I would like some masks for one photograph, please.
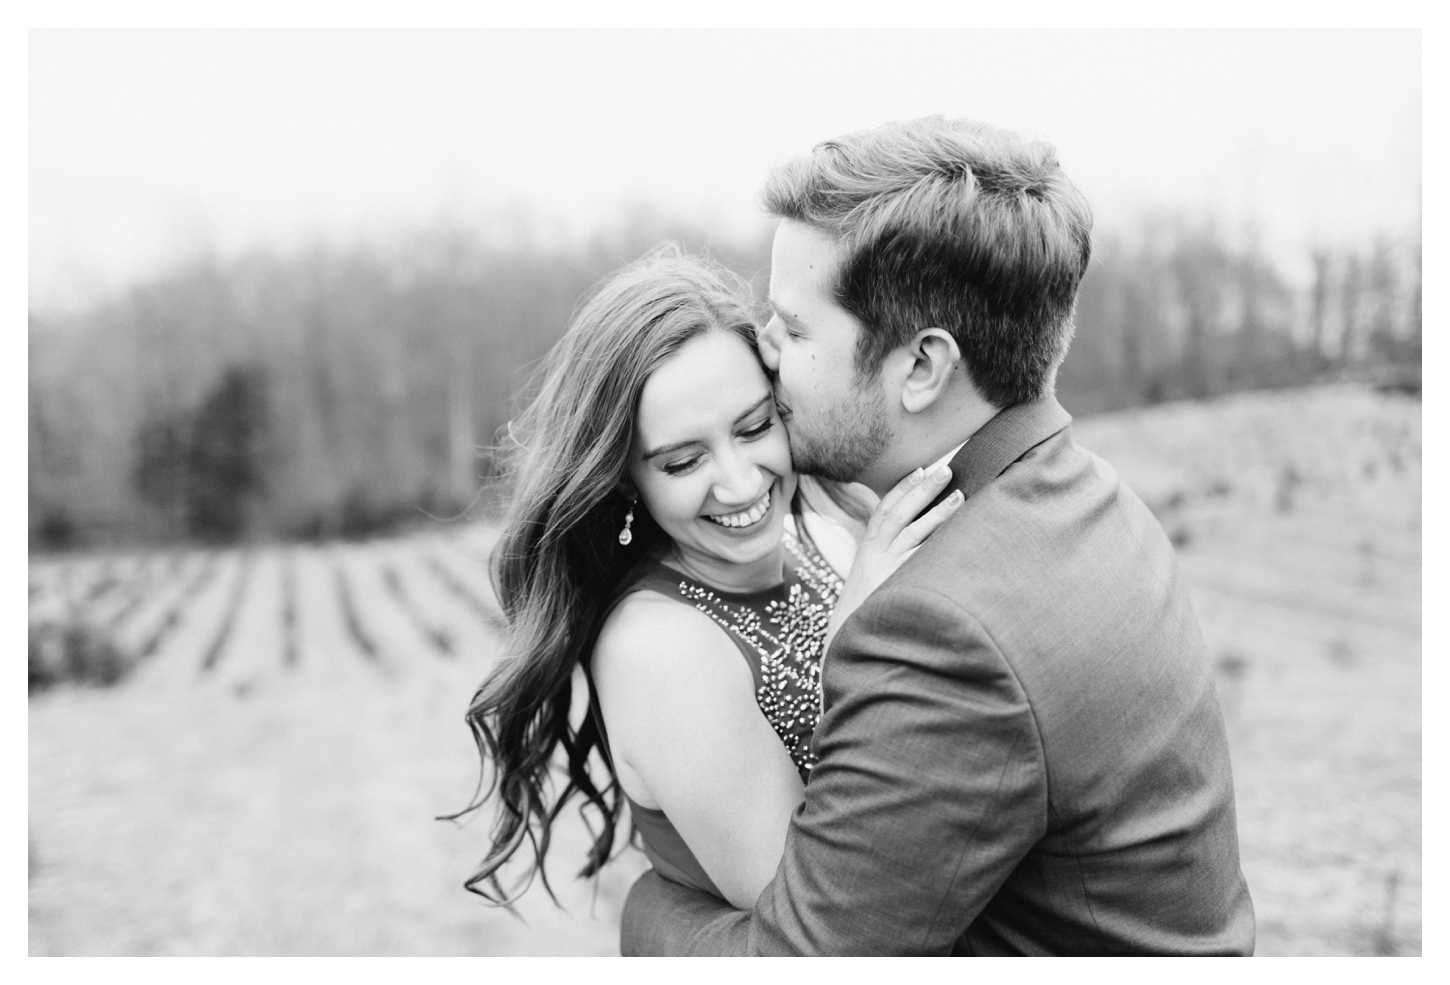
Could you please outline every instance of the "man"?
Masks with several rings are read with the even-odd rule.
[[[622,922],[625,954],[1251,954],[1254,912],[1240,868],[1228,749],[1200,632],[1168,541],[1150,513],[1107,464],[1075,445],[1052,387],[1070,338],[1075,293],[1090,256],[1090,211],[1058,167],[1053,149],[988,126],[938,117],[885,126],[826,143],[773,175],[764,193],[768,210],[781,219],[773,247],[770,321],[761,339],[800,469],[886,491],[912,470],[947,460],[966,502],[839,627],[823,665],[824,705],[814,744],[819,760],[791,825],[779,871],[748,914],[648,872],[631,890]]]

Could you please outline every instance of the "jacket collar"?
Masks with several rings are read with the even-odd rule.
[[[951,460],[952,479],[937,501],[959,488],[967,498],[973,496],[1032,448],[1066,428],[1073,419],[1051,394],[1037,401],[1013,405],[1000,411],[978,430]]]

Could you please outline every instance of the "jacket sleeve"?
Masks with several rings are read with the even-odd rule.
[[[709,893],[677,883],[649,869],[637,880],[626,898],[621,925],[621,956],[741,956],[746,954],[750,916]]]
[[[782,862],[748,918],[727,909],[659,906],[651,918],[670,926],[672,954],[825,954],[829,955],[946,954],[1046,829],[1047,785],[1037,724],[1019,682],[986,631],[952,600],[926,587],[888,582],[845,622],[825,660],[826,711],[816,731],[815,748],[820,756],[788,834]]]

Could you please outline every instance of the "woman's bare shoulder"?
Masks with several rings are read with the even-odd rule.
[[[750,668],[726,632],[702,612],[652,591],[639,591],[618,604],[601,631],[592,656],[592,672],[621,782],[632,799],[646,807],[656,806],[676,788],[673,777],[697,774],[692,764],[702,753],[700,746],[732,745],[764,721],[758,710]]]
[[[632,593],[619,602],[606,620],[597,640],[592,659],[593,674],[600,682],[616,676],[671,674],[682,666],[726,652],[734,653],[734,645],[708,615],[653,590],[642,590]]]

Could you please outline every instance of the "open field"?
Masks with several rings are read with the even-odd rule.
[[[1178,546],[1179,555],[1214,661],[1233,757],[1243,865],[1257,909],[1260,954],[1420,954],[1421,944],[1421,424],[1419,401],[1347,388],[1226,397],[1208,404],[1166,406],[1090,419],[1076,428],[1078,441],[1109,460],[1155,509]]]
[[[55,627],[81,619],[143,658],[132,676],[113,688],[59,687],[31,698],[29,726],[30,954],[617,954],[618,906],[644,859],[631,850],[593,885],[569,878],[583,858],[583,828],[570,816],[549,867],[564,911],[535,886],[514,918],[463,892],[460,884],[484,848],[486,817],[460,826],[432,819],[466,804],[478,772],[461,714],[494,655],[493,601],[482,569],[490,532],[472,527],[362,544],[32,558],[30,569],[31,641],[53,646]],[[1419,401],[1347,386],[1168,405],[1081,420],[1076,440],[1105,457],[1156,511],[1175,542],[1212,652],[1234,759],[1243,863],[1258,912],[1260,954],[1417,954],[1421,951],[1420,540],[1421,421]]]

